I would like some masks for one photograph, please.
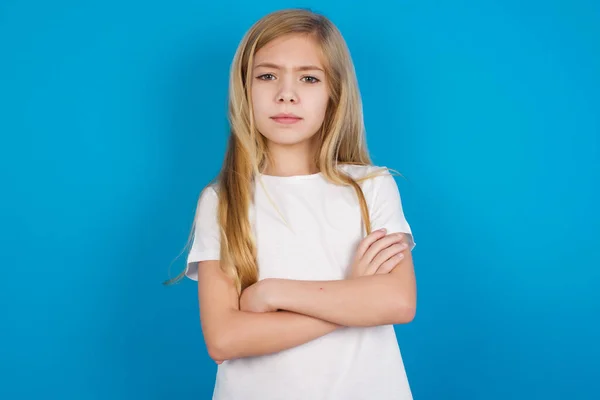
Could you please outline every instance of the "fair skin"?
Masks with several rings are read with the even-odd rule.
[[[334,281],[299,281],[280,279],[266,279],[249,286],[238,296],[233,283],[220,269],[218,261],[201,261],[198,270],[198,286],[202,329],[209,354],[217,363],[230,359],[269,354],[301,345],[345,326],[369,326],[408,323],[413,319],[416,306],[416,292],[412,258],[405,235],[382,231],[375,231],[360,241],[346,280]],[[265,170],[265,174],[283,176],[314,174],[317,170],[312,160],[316,147],[316,135],[323,121],[328,101],[327,79],[318,46],[309,36],[293,35],[274,40],[256,53],[253,67],[252,101],[257,129],[267,140],[269,151],[273,161]],[[277,118],[291,113],[297,118],[293,120]]]
[[[240,299],[240,306],[243,311],[262,312],[285,310],[307,315],[344,326],[369,326],[406,323],[412,320],[416,310],[416,287],[411,255],[403,233],[398,233],[385,236],[381,233],[376,233],[381,238],[367,248],[369,242],[363,241],[356,252],[355,260],[350,273],[355,277],[344,280],[322,281],[304,281],[280,279],[267,279],[260,281],[244,290]]]
[[[318,172],[311,156],[316,150],[316,133],[322,125],[329,98],[325,71],[317,46],[310,37],[299,35],[283,37],[272,41],[259,50],[255,56],[251,94],[256,126],[258,130],[267,140],[269,153],[274,161],[264,172],[269,175],[286,176],[308,174]],[[285,123],[274,118],[281,114],[292,114],[299,119],[294,123]]]

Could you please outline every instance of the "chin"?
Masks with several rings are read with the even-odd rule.
[[[276,132],[271,132],[262,135],[270,142],[277,145],[288,146],[295,145],[306,142],[310,141],[316,134],[311,134],[295,132],[291,130],[287,129],[282,131]]]

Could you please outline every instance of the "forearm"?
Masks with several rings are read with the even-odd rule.
[[[218,338],[212,342],[218,344],[208,351],[214,359],[225,360],[274,353],[300,345],[332,332],[337,329],[339,325],[306,315],[284,311],[257,313],[236,310],[232,310],[223,320],[218,333]]]
[[[310,316],[345,326],[370,326],[407,323],[415,316],[414,293],[402,293],[402,286],[390,274],[367,276],[355,279],[326,281],[303,281],[279,279],[273,279],[270,283],[270,294],[273,308],[276,308]]]

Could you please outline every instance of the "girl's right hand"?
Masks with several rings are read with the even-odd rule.
[[[388,273],[396,267],[405,256],[401,253],[409,247],[405,240],[405,234],[401,233],[397,233],[386,235],[385,229],[380,229],[367,236],[359,243],[348,278],[353,278],[378,274],[383,274]]]

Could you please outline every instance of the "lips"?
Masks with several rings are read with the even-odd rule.
[[[302,118],[294,114],[288,113],[281,113],[271,117],[275,122],[283,124],[293,124],[299,122]]]

